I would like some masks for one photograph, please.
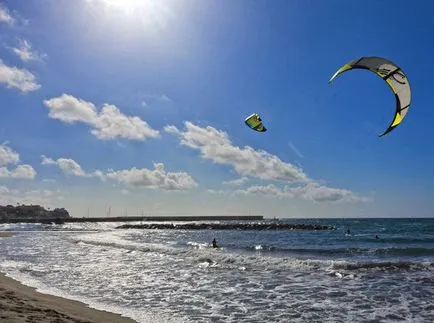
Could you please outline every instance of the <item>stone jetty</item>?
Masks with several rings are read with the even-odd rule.
[[[259,231],[268,230],[332,230],[337,229],[333,226],[331,226],[308,224],[298,224],[276,223],[259,222],[253,223],[239,223],[190,223],[184,224],[162,223],[156,223],[134,224],[136,225],[128,224],[121,225],[115,228],[118,229],[152,229],[175,230],[255,230]]]

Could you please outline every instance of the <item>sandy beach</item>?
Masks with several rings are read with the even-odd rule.
[[[28,287],[0,273],[0,321],[4,323],[38,322],[75,323],[93,322],[110,323],[133,323],[137,321],[120,316],[117,314],[92,309],[83,303],[54,296],[39,293],[33,288]]]

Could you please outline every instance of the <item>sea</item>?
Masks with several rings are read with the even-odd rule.
[[[115,229],[125,223],[69,223],[60,225],[38,224],[0,224],[0,230],[15,231],[14,237],[0,239],[0,271],[42,292],[84,302],[94,308],[116,312],[140,322],[402,322],[434,322],[434,219],[282,219],[258,221],[263,223],[276,221],[294,224],[315,224],[336,226],[334,230],[309,231],[305,230],[271,231],[210,230]],[[212,248],[210,244],[214,237],[221,248]]]

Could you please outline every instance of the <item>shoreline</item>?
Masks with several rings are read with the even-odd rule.
[[[7,276],[0,272],[0,321],[5,323],[38,322],[80,323],[139,323],[131,318],[124,317],[118,314],[96,309],[90,308],[87,304],[77,301],[38,292],[35,288],[24,285],[18,281]]]

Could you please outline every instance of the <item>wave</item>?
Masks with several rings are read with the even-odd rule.
[[[142,243],[131,241],[125,240],[119,237],[94,234],[89,236],[73,237],[69,238],[74,242],[78,244],[95,246],[100,247],[106,247],[126,250],[128,252],[136,251],[145,252],[168,253],[176,253],[185,252],[184,250],[177,248],[172,247],[167,245],[154,243]]]
[[[216,249],[208,247],[207,244],[190,241],[184,247],[171,244],[153,243],[141,243],[127,240],[115,235],[91,234],[77,237],[70,237],[78,244],[107,248],[125,249],[127,253],[132,252],[138,252],[158,254],[182,259],[184,263],[201,268],[217,268],[230,270],[259,271],[277,272],[282,271],[302,272],[305,274],[322,272],[327,273],[338,271],[343,271],[390,270],[406,270],[411,271],[434,270],[434,262],[400,261],[390,261],[378,262],[370,260],[364,261],[338,260],[331,257],[327,259],[314,257],[318,255],[331,255],[352,253],[357,254],[376,253],[400,255],[405,254],[415,255],[434,254],[434,249],[412,248],[396,248],[376,249],[352,248],[330,249],[309,249],[305,248],[287,249],[291,254],[275,256],[275,253],[263,253],[264,245],[255,245],[248,248],[258,252],[239,252],[229,249]],[[300,254],[305,254],[307,257],[296,257]]]
[[[321,248],[289,248],[272,246],[262,245],[256,245],[244,248],[249,251],[254,250],[264,252],[269,252],[284,253],[300,255],[325,256],[401,256],[427,256],[434,255],[434,248],[409,247],[371,248],[331,248],[327,249]]]
[[[332,268],[336,270],[350,270],[371,269],[375,269],[388,270],[392,269],[394,270],[398,269],[413,270],[434,270],[434,262],[423,262],[401,261],[388,261],[384,262],[347,262],[337,263],[333,264]]]
[[[28,223],[13,223],[11,224],[7,223],[5,224],[0,224],[0,231],[11,231],[16,232],[31,231],[35,231],[39,232],[44,231],[52,232],[50,231],[71,232],[82,232],[112,230],[108,225],[103,226],[97,223],[97,224],[92,223],[78,224],[73,223],[69,224],[60,224]]]
[[[40,223],[3,223],[5,224],[0,224],[0,231],[15,231],[13,232],[22,231],[40,231],[47,227],[47,225],[44,225]]]
[[[386,243],[407,244],[416,244],[414,243],[423,244],[434,244],[434,236],[432,235],[420,236],[416,237],[394,236],[381,236],[381,234],[379,240],[369,234],[369,237],[364,237],[366,238],[358,240],[358,241],[369,242],[373,242],[381,244],[382,243]],[[364,235],[359,235],[362,236],[366,236]]]

